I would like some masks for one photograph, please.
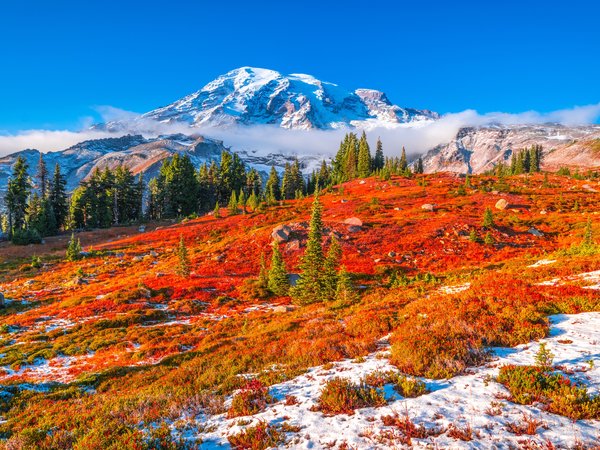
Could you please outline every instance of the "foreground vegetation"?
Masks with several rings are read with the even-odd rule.
[[[2,386],[0,431],[9,448],[174,448],[194,445],[179,438],[187,431],[202,437],[202,416],[221,413],[242,420],[272,402],[267,387],[302,373],[308,368],[346,358],[360,358],[376,350],[379,339],[391,333],[391,361],[406,375],[440,378],[455,376],[489,359],[489,346],[514,346],[548,335],[548,314],[600,311],[599,291],[588,288],[586,279],[572,276],[599,270],[597,195],[583,187],[586,181],[556,175],[474,176],[466,180],[448,175],[384,176],[352,181],[321,191],[322,225],[314,223],[314,198],[284,201],[247,211],[245,215],[223,209],[199,218],[168,224],[149,224],[146,232],[102,240],[101,232],[75,233],[84,251],[66,260],[67,237],[36,247],[36,260],[0,257],[0,289],[9,300],[0,314]],[[498,380],[507,386],[516,402],[545,397],[551,411],[574,418],[593,418],[598,399],[560,381],[552,372],[507,367]],[[341,378],[323,389],[320,406],[325,414],[335,414],[385,402],[379,387],[392,383],[401,396],[422,395],[426,389],[410,377],[375,374],[357,385]],[[282,443],[290,429],[260,424],[229,438],[242,449],[249,442]],[[311,272],[306,259],[322,264],[311,285],[287,286],[281,272]],[[273,227],[289,224],[289,238],[271,247]],[[553,395],[559,389],[571,389],[579,400],[564,406]],[[335,255],[333,271],[325,271],[328,254]],[[524,376],[540,376],[532,385],[522,386]],[[509,205],[502,209],[495,206],[502,197]],[[0,255],[12,254],[5,242]],[[539,259],[558,262],[534,266]],[[335,290],[326,274],[335,275]]]

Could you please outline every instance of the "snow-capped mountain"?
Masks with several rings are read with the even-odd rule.
[[[142,115],[133,121],[139,124],[147,120],[170,124],[177,123],[188,124],[192,127],[220,127],[232,125],[275,125],[289,129],[331,129],[358,126],[391,126],[404,123],[435,120],[439,115],[430,111],[405,108],[392,104],[384,93],[370,89],[347,90],[333,83],[321,81],[309,75],[303,74],[284,75],[276,71],[250,67],[243,67],[231,71],[215,79],[198,91],[168,105]],[[126,125],[122,122],[109,122],[104,126],[109,129],[119,129]]]
[[[557,124],[544,124],[542,125],[524,125],[498,126],[460,129],[455,138],[448,143],[440,145],[428,152],[423,159],[426,172],[446,171],[462,173],[480,173],[491,169],[496,165],[502,162],[509,164],[513,151],[528,148],[535,144],[543,146],[542,168],[546,170],[556,170],[562,166],[579,167],[600,167],[600,126],[596,125],[589,126],[569,127]]]

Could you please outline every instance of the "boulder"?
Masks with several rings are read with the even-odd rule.
[[[291,231],[290,227],[286,225],[280,225],[276,227],[272,231],[271,235],[274,241],[279,242],[279,243],[283,242],[287,242],[289,239]]]
[[[347,225],[362,227],[363,223],[362,220],[356,217],[350,217],[352,218],[348,218],[343,222]]]
[[[273,308],[273,311],[276,313],[283,313],[291,311],[295,310],[294,309],[292,306],[288,305],[278,305]]]
[[[495,208],[501,210],[505,210],[508,206],[509,204],[507,200],[502,198],[498,200],[495,205]]]
[[[546,215],[547,213],[547,211],[545,210],[541,210],[540,213],[542,215]]]
[[[433,212],[435,208],[433,204],[430,204],[426,203],[421,206],[421,209],[425,211]]]
[[[388,254],[388,257],[393,258],[396,256],[396,252],[392,251],[391,250]]]
[[[132,258],[132,262],[141,262],[143,259],[143,257],[138,255],[139,256],[135,256]]]

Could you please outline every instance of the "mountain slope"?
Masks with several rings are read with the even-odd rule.
[[[392,104],[384,93],[374,90],[360,89],[353,92],[332,83],[320,81],[312,76],[303,74],[284,75],[272,70],[248,67],[243,67],[231,71],[215,79],[198,91],[164,107],[143,114],[137,121],[151,120],[166,123],[186,123],[193,127],[267,124],[289,129],[332,129],[358,125],[367,122],[389,125],[436,119],[438,115],[430,111],[403,108]],[[107,123],[109,129],[119,127],[120,122]]]
[[[473,128],[462,128],[451,142],[440,145],[428,152],[424,158],[424,165],[427,172],[446,171],[465,173],[480,173],[492,168],[500,162],[509,163],[513,151],[529,147],[535,144],[543,145],[543,154],[542,167],[547,170],[556,170],[563,166],[587,168],[586,167],[600,167],[600,126],[568,127],[556,124],[546,124],[542,125],[522,125]]]

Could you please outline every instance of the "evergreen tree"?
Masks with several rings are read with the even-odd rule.
[[[247,201],[245,193],[243,189],[240,189],[239,195],[238,198],[238,204],[240,208],[241,206],[242,212],[242,214],[246,215],[246,207]]]
[[[247,204],[248,202],[248,204],[254,213],[258,208],[259,206],[259,199],[254,190],[248,199]]]
[[[373,161],[373,169],[377,171],[383,169],[384,165],[384,156],[383,152],[382,143],[380,139],[378,138],[377,142],[375,155]]]
[[[41,199],[45,199],[48,192],[48,187],[49,181],[47,168],[41,152],[39,156],[37,177],[38,181],[38,187]]]
[[[219,218],[220,216],[220,209],[219,202],[217,201],[214,208],[213,213],[213,214],[215,218]]]
[[[287,295],[289,288],[289,282],[287,270],[280,251],[277,242],[272,243],[273,250],[272,255],[271,266],[268,275],[268,289],[277,296],[282,296]]]
[[[66,227],[67,218],[69,210],[66,189],[66,181],[61,173],[58,162],[55,166],[53,175],[49,189],[49,202],[55,217],[54,220],[57,230]]]
[[[358,154],[357,173],[358,177],[364,178],[369,176],[371,172],[371,157],[369,145],[366,138],[366,134],[364,130],[360,139],[358,147],[359,149]]]
[[[484,238],[484,243],[487,245],[493,245],[494,243],[495,242],[493,237],[490,232],[487,232]]]
[[[236,215],[238,212],[238,205],[236,193],[235,191],[232,191],[228,205],[228,211],[229,215]]]
[[[301,260],[300,267],[300,278],[293,290],[292,295],[299,304],[307,304],[320,301],[322,300],[322,272],[324,260],[322,245],[322,232],[323,228],[322,217],[322,207],[319,197],[318,192],[315,192],[309,228],[306,250]]]
[[[485,228],[491,228],[495,226],[493,215],[491,208],[487,207],[484,212],[483,221],[482,226]]]
[[[8,211],[9,233],[11,237],[15,230],[21,230],[25,228],[28,205],[27,201],[31,191],[31,184],[27,172],[28,166],[24,158],[19,156],[15,163],[11,177],[8,182],[5,198],[6,207]]]
[[[66,257],[67,261],[75,261],[81,258],[81,245],[79,239],[75,239],[74,233],[73,232],[67,248],[66,253]]]
[[[336,306],[340,307],[352,305],[358,301],[358,296],[352,283],[350,276],[346,270],[345,266],[342,266],[338,274],[337,278],[338,280],[336,289],[335,298]]]
[[[268,288],[269,278],[269,272],[267,269],[266,261],[264,251],[261,255],[259,267],[258,284],[258,286],[265,289]]]
[[[402,147],[401,157],[400,158],[398,166],[398,171],[401,173],[407,172],[406,171],[408,167],[408,163],[406,153],[406,151],[404,147]]]
[[[424,173],[424,169],[422,157],[420,155],[415,164],[415,167],[414,172],[417,174],[422,174]]]
[[[281,200],[281,194],[280,179],[276,169],[272,165],[270,172],[269,177],[266,183],[265,188],[265,195],[269,204],[273,204],[277,201]]]
[[[338,240],[332,235],[330,246],[323,266],[323,279],[322,283],[323,291],[323,300],[330,301],[334,300],[338,283],[338,268],[342,255],[341,247]]]
[[[190,274],[190,265],[187,248],[184,241],[183,235],[181,235],[177,251],[178,262],[177,271],[178,275],[187,278]]]

